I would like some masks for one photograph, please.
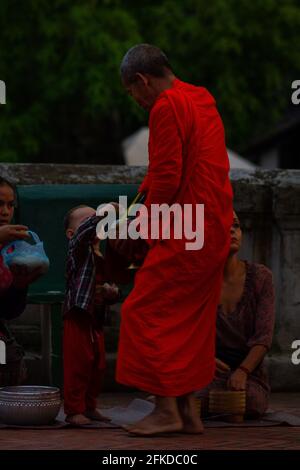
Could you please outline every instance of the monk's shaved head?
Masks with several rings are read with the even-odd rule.
[[[159,48],[148,44],[140,44],[134,46],[125,54],[120,67],[121,78],[123,83],[130,84],[136,80],[136,74],[139,73],[144,75],[148,74],[155,77],[163,77],[173,72],[167,57]]]

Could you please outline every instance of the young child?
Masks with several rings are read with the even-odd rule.
[[[96,237],[96,227],[101,218],[96,216],[96,212],[93,208],[86,206],[79,206],[70,210],[65,217],[65,227],[66,235],[69,240],[67,263],[67,274],[66,294],[64,306],[64,334],[63,341],[64,363],[64,405],[66,416],[66,421],[76,426],[91,424],[91,420],[105,420],[96,407],[97,399],[102,387],[105,364],[105,354],[103,328],[106,306],[119,300],[119,291],[116,286],[105,283],[105,263],[99,252],[94,248],[98,245]]]

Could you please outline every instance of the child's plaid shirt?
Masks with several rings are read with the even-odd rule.
[[[66,314],[75,307],[82,309],[93,315],[96,278],[96,273],[93,249],[93,245],[96,235],[96,227],[102,217],[94,216],[89,218],[83,223],[80,226],[72,238],[69,242],[66,270],[66,292],[63,311]]]

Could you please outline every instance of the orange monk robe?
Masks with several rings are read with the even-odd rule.
[[[171,88],[160,94],[150,112],[149,161],[148,174],[139,190],[147,192],[146,203],[148,207],[154,203],[205,204],[205,234],[203,249],[188,251],[185,247],[186,240],[149,240],[150,248],[143,265],[136,274],[134,288],[122,306],[121,325],[117,367],[117,381],[160,396],[179,396],[200,389],[210,383],[214,376],[215,362],[216,311],[219,300],[224,265],[228,254],[230,239],[230,229],[233,217],[232,190],[228,176],[229,164],[226,148],[223,125],[213,98],[206,89],[190,85],[176,79]]]

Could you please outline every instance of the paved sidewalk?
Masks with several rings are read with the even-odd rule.
[[[206,429],[204,435],[197,436],[178,434],[167,437],[161,437],[141,438],[129,436],[123,429],[69,429],[43,430],[30,430],[4,429],[0,430],[0,449],[13,450],[38,450],[79,450],[112,450],[116,449],[125,450],[136,449],[147,450],[203,450],[217,450],[266,449],[270,450],[300,449],[300,427],[291,427],[276,426],[261,428],[214,428]],[[273,394],[270,406],[274,411],[279,410],[294,414],[300,417],[300,393],[293,393],[289,394]],[[126,394],[106,394],[102,397],[101,406],[107,408],[118,405],[125,406],[134,398],[139,395],[130,393]]]

